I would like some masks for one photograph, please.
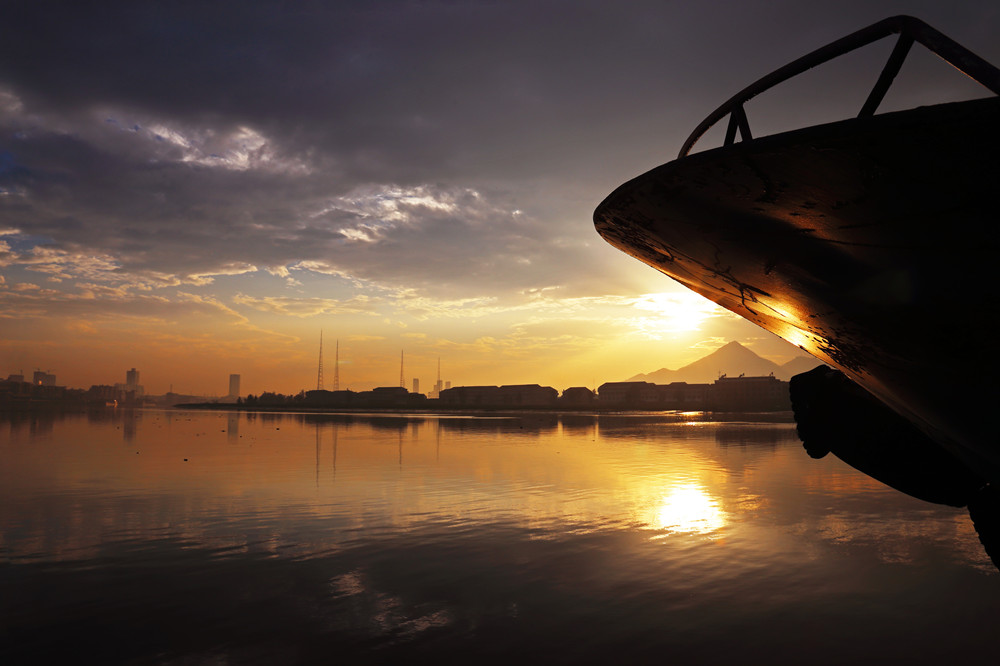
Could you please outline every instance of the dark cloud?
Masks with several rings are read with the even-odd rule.
[[[1000,17],[993,3],[847,2],[826,8],[803,2],[592,2],[195,2],[17,3],[4,9],[0,32],[0,96],[0,210],[7,225],[66,250],[112,254],[125,271],[149,270],[180,275],[206,274],[237,262],[272,268],[314,261],[359,278],[447,293],[495,293],[561,285],[614,288],[622,265],[593,233],[589,217],[595,204],[621,181],[670,158],[688,131],[717,104],[758,76],[817,46],[892,13],[915,12],[990,59],[1000,59],[993,33]],[[879,63],[866,79],[855,64],[821,94],[761,108],[763,126],[808,120],[876,77]]]

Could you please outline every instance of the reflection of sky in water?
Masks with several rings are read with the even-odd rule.
[[[654,416],[612,417],[535,415],[486,419],[382,416],[326,418],[279,415],[239,415],[220,413],[118,412],[110,419],[31,420],[8,424],[5,435],[0,543],[13,556],[48,559],[83,556],[111,540],[169,534],[211,543],[243,541],[242,548],[305,553],[373,535],[438,525],[471,530],[482,524],[507,523],[532,527],[538,539],[641,526],[659,539],[703,535],[721,539],[736,530],[754,551],[794,536],[836,545],[867,543],[893,561],[912,561],[911,551],[927,541],[965,543],[975,538],[963,514],[911,500],[831,459],[815,462],[803,454],[791,424],[741,424],[679,421]],[[973,554],[970,564],[980,566],[985,558],[975,547],[955,545],[946,552]]]
[[[130,627],[136,607],[179,630],[210,626],[221,643],[237,645],[272,631],[289,644],[354,641],[413,647],[420,636],[446,637],[466,647],[501,640],[533,654],[539,646],[586,635],[597,651],[566,652],[564,661],[591,657],[626,640],[647,657],[664,641],[683,653],[729,657],[708,628],[728,627],[732,640],[779,645],[789,630],[843,658],[848,647],[829,644],[824,622],[861,636],[891,635],[900,624],[945,623],[950,634],[943,644],[967,653],[981,643],[976,623],[1000,614],[1000,582],[963,511],[930,505],[897,493],[830,458],[814,461],[805,454],[789,423],[714,423],[685,417],[530,414],[514,418],[345,417],[118,411],[109,417],[14,418],[0,424],[0,555],[11,589],[0,611],[15,614],[17,632],[102,632],[80,620],[73,603],[115,614]],[[240,653],[184,643],[173,656],[240,660]],[[164,648],[136,629],[135,659]],[[776,662],[797,663],[804,653],[793,650]],[[236,613],[245,629],[235,630],[230,613]],[[940,609],[969,609],[953,617]]]
[[[533,524],[558,535],[562,525],[578,532],[640,523],[665,533],[703,534],[741,527],[770,533],[776,525],[793,524],[835,543],[856,540],[873,529],[869,520],[856,521],[857,516],[897,511],[896,504],[911,506],[910,500],[832,460],[814,461],[802,455],[791,424],[673,423],[658,417],[569,417],[566,423],[551,415],[529,415],[523,418],[451,419],[389,417],[324,419],[275,415],[191,414],[163,412],[123,413],[105,421],[70,420],[14,425],[8,429],[4,486],[11,502],[0,513],[9,522],[52,502],[43,520],[22,525],[56,550],[32,549],[57,558],[59,539],[72,539],[76,548],[103,542],[108,533],[159,529],[152,516],[168,517],[171,527],[196,538],[212,538],[216,529],[229,523],[274,523],[283,530],[299,524],[294,518],[320,518],[351,529],[408,529],[427,523],[469,526],[498,521]],[[886,533],[934,532],[941,524],[919,512],[877,522]],[[333,530],[325,538],[335,543],[343,534]],[[7,548],[19,549],[5,530]]]

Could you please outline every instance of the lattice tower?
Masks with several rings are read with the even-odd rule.
[[[323,390],[323,360],[322,337],[322,329],[321,331],[319,349],[318,369],[317,380],[317,390]]]
[[[335,353],[335,369],[333,389],[335,391],[340,391],[339,384],[339,338],[336,342]]]

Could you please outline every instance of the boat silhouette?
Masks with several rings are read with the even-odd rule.
[[[593,213],[596,229],[609,243],[739,315],[789,341],[850,378],[986,483],[1000,479],[1000,443],[991,419],[997,394],[998,355],[988,350],[1000,324],[992,280],[1000,243],[997,200],[1000,166],[1000,70],[926,24],[909,16],[890,17],[810,53],[753,83],[717,109],[696,128],[681,149],[678,158],[619,186]],[[900,37],[858,117],[754,139],[743,104],[772,86],[831,59],[893,34]],[[919,43],[983,85],[990,97],[875,115],[878,107],[913,43]],[[729,117],[724,146],[692,154],[693,145],[711,126]]]

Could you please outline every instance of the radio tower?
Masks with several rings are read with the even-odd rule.
[[[321,331],[319,349],[318,369],[317,380],[317,390],[323,390],[323,365],[322,342],[322,328]]]
[[[404,369],[404,361],[403,350],[401,350],[400,373],[400,387],[405,388]]]
[[[339,340],[338,338],[336,342],[335,353],[335,369],[333,391],[339,391]]]

